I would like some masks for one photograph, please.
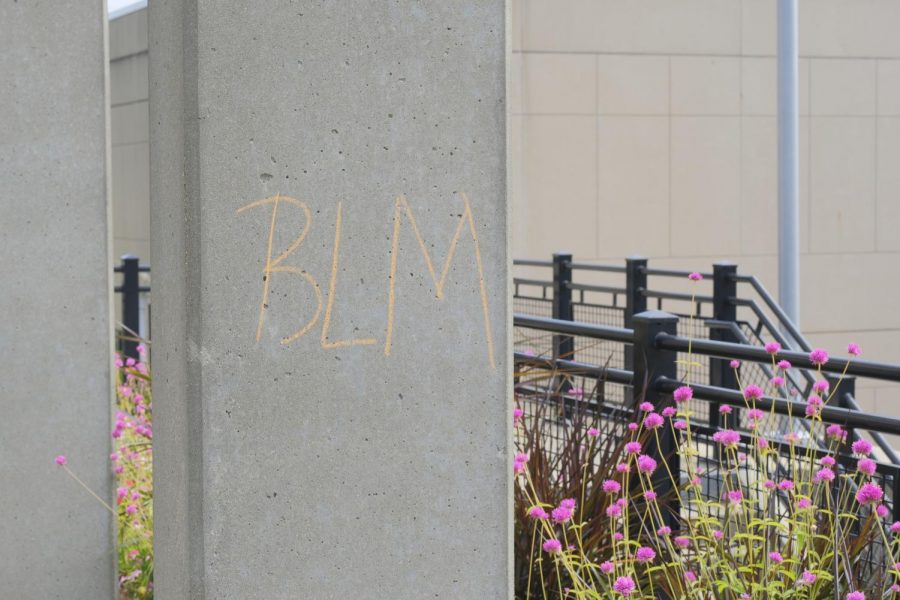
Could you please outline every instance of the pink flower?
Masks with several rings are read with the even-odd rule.
[[[847,594],[844,600],[866,600],[865,594],[863,592],[855,591]]]
[[[735,369],[739,369],[740,365],[741,364],[739,360],[733,360],[735,359],[731,360],[729,364],[730,368]]]
[[[67,458],[63,455],[58,455],[55,459],[55,463],[59,466],[63,466],[67,464]]]
[[[630,422],[627,426],[630,431],[636,431],[638,428],[638,424],[634,422]]]
[[[657,497],[657,496],[656,492],[652,490],[649,490],[644,493],[644,498],[648,501],[654,501]]]
[[[606,508],[606,515],[611,518],[617,518],[622,515],[622,510],[620,504],[612,504]]]
[[[618,493],[621,489],[621,485],[617,481],[607,479],[602,484],[602,490],[607,493]]]
[[[835,459],[831,456],[830,455],[826,455],[821,458],[819,462],[823,465],[826,466],[830,467],[835,465],[836,463]]]
[[[761,398],[763,395],[763,390],[757,385],[752,384],[745,387],[743,394],[744,398],[748,400],[757,399]]]
[[[651,457],[647,455],[640,455],[637,460],[637,464],[639,471],[648,474],[652,474],[656,470],[657,466],[657,462]]]
[[[890,531],[895,534],[900,532],[900,521],[895,521],[890,527]]]
[[[699,281],[703,279],[702,275],[698,272],[691,272],[688,276],[688,278],[692,281]]]
[[[835,478],[835,474],[833,470],[827,467],[823,467],[815,473],[815,480],[818,482],[824,482],[828,483],[833,481]]]
[[[827,363],[829,358],[827,353],[824,349],[816,348],[811,351],[808,356],[810,361],[817,366],[822,366]]]
[[[776,488],[776,486],[775,482],[769,479],[768,479],[763,482],[763,487],[764,487],[769,490],[772,490]]]
[[[641,450],[641,443],[634,441],[626,443],[625,448],[626,453],[633,454],[638,454]]]
[[[775,354],[781,350],[781,345],[777,342],[767,342],[764,347],[766,352],[770,354]]]
[[[675,546],[682,549],[686,548],[690,546],[690,538],[683,536],[678,536],[673,539]]]
[[[542,546],[543,550],[548,553],[557,553],[561,551],[562,545],[558,539],[552,538],[544,542]]]
[[[826,430],[826,436],[837,439],[845,439],[847,435],[847,431],[843,430],[841,426],[837,424],[833,424],[828,426]]]
[[[620,532],[615,532],[613,535],[614,540],[617,541],[621,541],[624,539],[624,535]]]
[[[736,447],[740,440],[740,434],[734,430],[724,429],[714,433],[713,438],[714,441],[726,447]]]
[[[684,385],[676,389],[673,393],[673,397],[676,403],[681,403],[685,402],[689,400],[693,397],[693,391],[690,386]]]
[[[799,579],[799,582],[804,585],[812,585],[817,579],[817,575],[808,570],[804,570]]]
[[[762,410],[757,408],[753,408],[748,410],[746,414],[748,419],[752,421],[758,421],[764,418],[765,414]]]
[[[879,485],[869,482],[863,484],[859,489],[856,495],[856,500],[861,504],[873,504],[881,502],[884,494]]]
[[[529,510],[527,514],[530,518],[542,520],[549,518],[548,514],[542,507],[538,506],[534,506]]]
[[[774,552],[770,552],[768,556],[771,561],[776,563],[780,563],[784,560],[782,555],[778,552],[776,551],[772,551]]]
[[[813,385],[813,391],[821,395],[826,394],[830,388],[829,384],[827,380],[817,380]]]
[[[616,471],[619,473],[625,473],[630,472],[630,467],[628,464],[624,463],[618,463],[616,466]]]
[[[715,539],[720,540],[724,538],[724,534],[725,533],[720,530],[715,530],[711,533]]]
[[[598,437],[600,433],[598,429],[594,427],[592,427],[588,429],[587,434],[589,437],[596,438]]]
[[[573,387],[569,389],[569,394],[577,398],[582,398],[584,394],[584,390],[581,388],[577,387]]]
[[[851,449],[856,454],[866,456],[871,453],[873,448],[871,443],[864,439],[860,439],[852,443]]]
[[[608,574],[614,572],[615,566],[613,562],[607,560],[600,564],[600,569],[602,573]]]
[[[691,582],[692,583],[697,581],[697,577],[695,573],[691,570],[688,570],[684,572],[684,578],[687,582]]]
[[[884,518],[888,516],[889,513],[889,509],[883,504],[879,504],[876,508],[876,513],[880,518]]]
[[[672,531],[670,527],[666,526],[662,526],[657,530],[657,534],[661,537],[664,537],[670,535]]]
[[[644,418],[644,426],[650,429],[654,429],[659,427],[663,425],[665,421],[662,416],[655,412],[651,412]]]
[[[574,510],[576,506],[576,500],[573,498],[565,498],[560,503],[560,507],[564,508],[568,510]]]
[[[740,504],[743,499],[743,494],[741,490],[734,490],[726,492],[726,496],[730,503],[735,504],[735,505]]]
[[[644,412],[649,412],[653,410],[653,406],[652,403],[648,402],[644,402],[639,405],[639,409]]]
[[[794,490],[794,481],[787,479],[783,479],[779,484],[779,488],[785,491]]]
[[[849,343],[847,347],[847,353],[853,356],[858,356],[861,352],[859,345],[855,343]]]
[[[757,447],[761,450],[768,448],[768,441],[764,438],[761,437],[757,439]]]
[[[727,405],[721,405],[719,408],[719,413],[722,414],[731,414],[733,410],[731,406]]]
[[[683,420],[676,420],[678,421],[674,422],[673,427],[678,430],[683,430],[687,429],[687,423]]]
[[[125,512],[130,515],[136,513],[138,509],[136,505],[134,504],[130,504],[126,506]]]
[[[870,476],[874,475],[876,469],[876,465],[875,461],[869,458],[860,458],[857,463],[857,470],[860,472]]]
[[[552,519],[557,523],[561,524],[566,522],[572,518],[573,514],[573,510],[560,506],[553,509],[551,513]]]
[[[667,407],[662,410],[662,415],[667,418],[670,417],[674,416],[676,413],[676,409],[673,407]]]
[[[813,417],[817,415],[819,411],[817,405],[812,404],[808,404],[805,408],[804,413],[805,411],[805,416],[809,417]]]
[[[655,558],[656,554],[652,548],[647,546],[639,547],[636,552],[635,557],[638,562],[646,563],[651,561]]]
[[[622,576],[617,578],[613,585],[613,589],[620,594],[624,596],[628,596],[632,594],[635,588],[635,583],[629,576]]]
[[[780,370],[787,370],[791,369],[792,366],[790,362],[786,360],[782,360],[778,361],[777,366]]]
[[[775,376],[770,379],[770,382],[773,386],[778,387],[784,385],[784,378],[780,376]]]
[[[812,504],[810,499],[805,497],[800,497],[797,501],[796,505],[799,510],[804,510],[810,508]]]

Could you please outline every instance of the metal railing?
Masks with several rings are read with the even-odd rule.
[[[150,307],[149,298],[150,286],[142,283],[141,273],[150,274],[150,267],[146,265],[141,265],[138,257],[127,255],[121,257],[121,264],[114,267],[114,274],[121,274],[121,283],[114,287],[114,292],[121,295],[121,321],[117,325],[117,348],[121,355],[138,359],[137,347],[141,339],[148,339],[150,330]]]

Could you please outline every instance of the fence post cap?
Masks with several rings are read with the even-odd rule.
[[[121,256],[121,260],[125,261],[128,260],[139,260],[139,257],[136,256],[131,254],[125,254]]]
[[[736,268],[737,264],[734,262],[726,260],[721,260],[723,261],[718,261],[713,264],[713,268]]]
[[[664,311],[654,310],[649,310],[634,315],[632,319],[643,321],[678,321],[678,316]]]
[[[637,262],[635,261],[645,262],[648,260],[646,257],[638,255],[634,255],[626,257],[626,262]]]

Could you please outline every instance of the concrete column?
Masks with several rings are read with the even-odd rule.
[[[114,531],[111,514],[53,463],[55,455],[67,455],[71,469],[96,493],[111,500],[110,448],[111,374],[110,260],[108,250],[108,193],[106,43],[105,3],[100,0],[49,2],[0,2],[0,208],[0,465],[0,598],[42,599],[73,598],[110,599],[115,597]]]
[[[159,600],[191,598],[510,598],[510,442],[505,135],[505,9],[503,1],[286,2],[272,0],[224,5],[200,0],[156,0],[150,3],[151,177],[154,296],[156,589]]]

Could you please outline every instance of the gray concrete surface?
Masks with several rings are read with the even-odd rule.
[[[104,3],[96,0],[85,2],[0,2],[0,208],[0,406],[4,412],[0,421],[0,599],[114,599],[115,583],[112,518],[105,509],[53,463],[55,455],[67,454],[72,470],[98,494],[111,499],[111,476],[108,468],[111,393],[110,370],[111,337],[108,238],[108,179]]]
[[[150,4],[151,218],[153,245],[157,598],[269,598],[510,598],[510,489],[508,384],[505,117],[505,10],[503,1],[354,3],[265,1],[222,9],[204,1],[156,0]],[[437,284],[432,279],[422,248],[428,251]]]

